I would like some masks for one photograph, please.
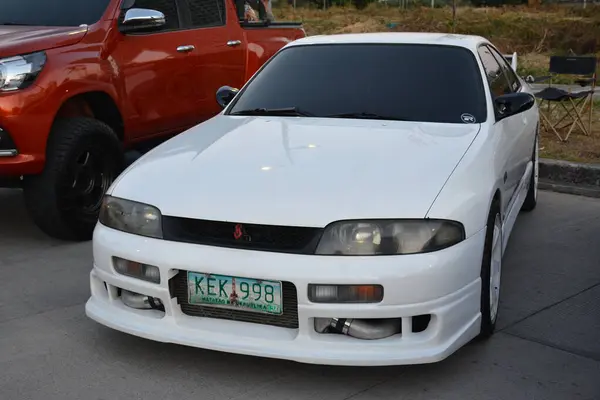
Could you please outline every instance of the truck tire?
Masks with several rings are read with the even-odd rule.
[[[79,241],[91,239],[98,216],[103,195],[115,179],[123,171],[124,157],[121,144],[115,132],[103,122],[88,117],[74,117],[56,121],[49,136],[46,154],[46,162],[43,172],[39,175],[24,177],[24,194],[26,206],[34,222],[43,232],[56,239]]]

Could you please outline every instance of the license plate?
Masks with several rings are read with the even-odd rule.
[[[282,314],[281,282],[279,282],[211,274],[188,271],[188,300],[190,304],[211,306],[270,314]]]

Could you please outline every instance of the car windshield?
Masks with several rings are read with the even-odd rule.
[[[270,115],[378,119],[447,123],[484,122],[486,118],[486,101],[482,78],[473,53],[464,48],[452,46],[417,44],[329,44],[325,45],[304,45],[287,48],[272,58],[239,95],[228,114],[249,115]],[[276,110],[288,110],[284,114]]]
[[[0,0],[0,25],[50,26],[78,26],[84,24],[90,25],[99,21],[111,0]]]

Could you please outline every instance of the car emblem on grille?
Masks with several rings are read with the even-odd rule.
[[[252,241],[250,237],[246,232],[242,224],[236,224],[234,229],[233,236],[236,240],[242,239],[243,238],[248,241]]]
[[[234,238],[237,240],[239,240],[243,235],[243,228],[241,224],[236,224],[235,227],[233,234]]]

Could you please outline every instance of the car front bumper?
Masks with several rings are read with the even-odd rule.
[[[33,85],[28,88],[12,92],[0,93],[0,143],[0,178],[13,177],[41,173],[44,166],[48,136],[59,105],[49,101],[48,93],[37,85]]]
[[[339,365],[393,365],[427,363],[439,361],[447,357],[478,334],[480,327],[480,270],[485,231],[481,231],[456,246],[438,252],[418,255],[378,257],[332,257],[297,255],[230,249],[171,242],[141,237],[116,231],[98,224],[94,236],[94,266],[90,276],[91,296],[86,305],[86,314],[97,322],[120,331],[152,340],[240,354],[285,359],[308,363]],[[292,282],[296,286],[298,301],[298,329],[292,329],[260,324],[186,315],[170,292],[168,280],[181,270]],[[314,318],[402,318],[403,333],[382,339],[363,340],[344,335],[318,333],[314,327]],[[380,284],[384,286],[384,300],[376,304],[319,304],[308,301],[308,283],[345,284]],[[154,284],[116,273],[112,265],[113,256],[158,266],[161,274],[161,284]],[[140,310],[127,307],[117,295],[117,287],[160,299],[165,310]],[[424,331],[416,333],[407,328],[412,316],[431,314],[430,322]]]

